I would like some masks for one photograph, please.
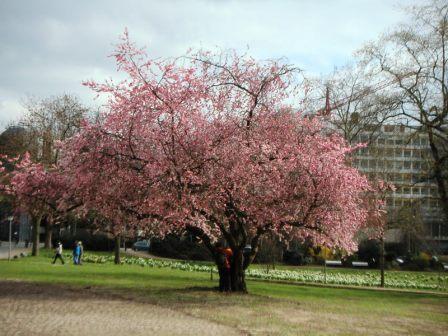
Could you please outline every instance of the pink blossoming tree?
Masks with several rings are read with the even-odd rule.
[[[28,153],[26,153],[23,158],[17,158],[9,159],[5,157],[4,160],[8,162],[15,167],[11,172],[6,174],[4,184],[0,185],[0,189],[9,194],[13,195],[16,209],[24,211],[32,217],[33,227],[33,244],[32,255],[38,255],[39,249],[39,234],[41,221],[45,217],[47,221],[52,222],[56,221],[64,212],[60,207],[62,200],[69,198],[66,187],[67,183],[66,176],[61,173],[56,167],[45,168],[43,164],[32,162]],[[5,171],[0,166],[0,172]]]
[[[275,234],[283,239],[308,238],[318,244],[354,251],[354,235],[366,225],[369,209],[363,195],[371,189],[365,177],[347,164],[347,156],[352,150],[340,136],[325,134],[319,117],[306,117],[289,105],[299,100],[297,91],[298,71],[278,61],[257,62],[251,58],[233,53],[214,54],[205,52],[191,53],[176,59],[154,60],[147,57],[144,51],[135,47],[125,34],[114,55],[119,70],[127,73],[128,79],[118,83],[108,81],[104,83],[86,82],[94,91],[109,97],[106,109],[95,123],[86,123],[81,132],[65,143],[61,167],[71,180],[70,192],[82,201],[84,209],[93,209],[109,219],[117,232],[121,232],[125,222],[128,227],[141,228],[162,236],[167,233],[185,231],[200,238],[217,259],[213,243],[223,239],[234,252],[231,267],[232,291],[246,291],[244,272],[256,256],[260,239],[265,234]],[[244,252],[247,245],[251,246],[250,252]]]

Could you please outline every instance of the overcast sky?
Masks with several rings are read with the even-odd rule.
[[[258,0],[197,0],[121,1],[58,0],[50,1],[0,0],[0,131],[10,122],[18,119],[23,112],[21,101],[28,96],[46,97],[63,93],[74,93],[86,104],[93,107],[97,104],[89,90],[81,85],[82,81],[88,79],[100,80],[117,76],[113,60],[108,57],[117,38],[127,26],[131,38],[142,46],[146,46],[150,56],[177,56],[184,53],[189,47],[249,49],[251,55],[259,59],[285,57],[292,63],[312,74],[325,74],[351,61],[353,52],[367,41],[377,38],[381,33],[405,19],[401,7],[424,2],[421,0],[274,0],[270,1]]]

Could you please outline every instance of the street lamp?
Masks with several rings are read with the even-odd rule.
[[[13,216],[9,216],[7,219],[9,220],[9,246],[8,261],[12,260],[11,259],[11,254],[12,238],[11,236],[12,232],[12,222],[14,218]]]

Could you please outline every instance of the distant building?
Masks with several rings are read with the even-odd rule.
[[[371,179],[381,179],[393,183],[396,187],[396,191],[387,195],[386,202],[389,215],[388,219],[390,223],[398,220],[408,221],[410,226],[413,222],[421,221],[424,228],[424,238],[435,248],[448,249],[448,223],[445,222],[438,193],[437,186],[433,181],[428,180],[429,159],[430,153],[427,137],[423,133],[419,134],[403,126],[385,125],[381,129],[377,137],[368,146],[357,151],[354,156],[354,165]],[[396,229],[389,232],[389,240],[405,239],[403,235],[403,230]],[[355,139],[358,144],[369,141],[368,133],[366,132]],[[407,209],[407,218],[397,218],[403,215],[403,209]]]

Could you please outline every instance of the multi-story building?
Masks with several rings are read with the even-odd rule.
[[[448,249],[448,224],[444,220],[436,184],[428,178],[430,155],[428,140],[425,134],[414,132],[403,126],[384,125],[373,141],[369,137],[368,132],[362,133],[357,137],[356,142],[366,143],[371,140],[368,146],[357,151],[354,157],[354,164],[371,179],[381,179],[392,183],[397,187],[395,191],[388,194],[386,200],[388,215],[389,227],[396,227],[389,231],[389,239],[397,240],[405,238],[404,228],[420,225],[422,229],[421,235],[425,238],[426,242],[437,248]]]

